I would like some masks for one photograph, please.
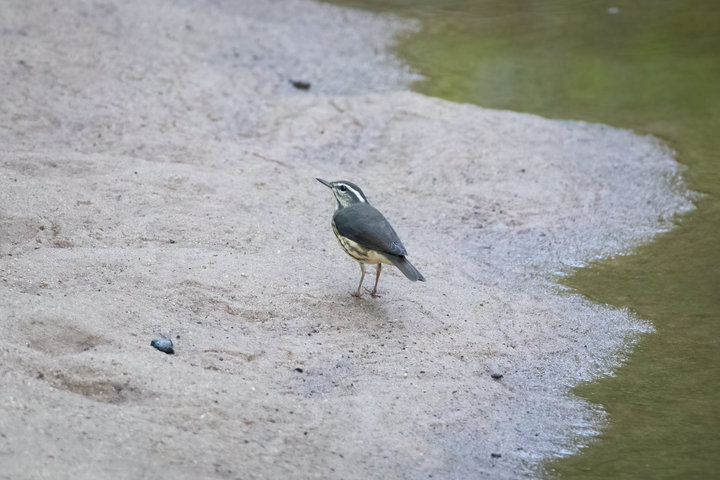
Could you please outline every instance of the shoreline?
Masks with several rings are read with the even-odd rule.
[[[77,2],[9,7],[2,58],[14,67],[1,74],[10,86],[0,136],[6,149],[0,157],[0,207],[5,235],[0,241],[3,376],[8,386],[0,397],[5,423],[0,425],[0,468],[15,479],[70,471],[75,478],[169,474],[179,477],[277,478],[284,476],[417,478],[421,474],[511,478],[535,472],[541,461],[576,450],[598,427],[603,414],[569,392],[572,385],[610,371],[621,361],[626,344],[651,327],[627,312],[603,307],[559,291],[552,279],[565,268],[639,244],[670,225],[674,214],[692,207],[677,164],[659,141],[602,125],[544,119],[532,115],[488,110],[401,91],[413,77],[393,56],[377,53],[405,23],[377,15],[295,0],[280,5],[249,2],[200,7],[169,2],[153,8],[138,2],[115,8]],[[428,283],[418,287],[390,269],[382,275],[380,299],[352,299],[357,267],[338,248],[329,226],[333,203],[315,177],[354,180],[393,224]],[[161,333],[173,337],[177,354],[167,357],[148,346]],[[289,77],[312,82],[309,93],[292,88]]]

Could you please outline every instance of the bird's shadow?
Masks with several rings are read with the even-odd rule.
[[[365,293],[360,297],[354,296],[351,291],[346,291],[342,289],[338,289],[337,291],[315,299],[314,308],[318,317],[331,318],[336,318],[347,326],[354,324],[368,326],[369,321],[377,325],[385,324],[392,321],[391,316],[385,303],[383,297],[372,297],[369,293]]]

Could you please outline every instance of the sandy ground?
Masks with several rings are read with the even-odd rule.
[[[216,2],[131,1],[122,3],[7,0],[0,5],[0,340],[0,478],[360,478],[511,478],[536,474],[542,460],[574,451],[602,426],[603,412],[568,393],[570,385],[610,371],[621,359],[624,346],[651,327],[628,313],[591,304],[555,285],[558,275],[593,258],[620,253],[670,227],[674,213],[692,207],[670,153],[654,139],[600,125],[558,121],[455,104],[406,92],[413,75],[385,50],[396,33],[414,24],[301,0]],[[394,225],[426,283],[409,283],[396,269],[386,268],[380,280],[381,298],[352,298],[360,268],[339,249],[329,224],[335,203],[317,178],[354,180]],[[150,348],[150,340],[166,335],[175,342],[175,356]],[[310,81],[310,91],[295,90],[289,79]]]

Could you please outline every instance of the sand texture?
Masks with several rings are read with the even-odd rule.
[[[596,257],[621,253],[671,227],[674,214],[692,207],[671,153],[654,139],[610,127],[455,104],[408,92],[413,74],[387,51],[396,34],[417,24],[305,1],[131,1],[119,3],[5,0],[0,7],[0,413],[0,479],[277,478],[512,478],[535,473],[541,460],[574,451],[602,426],[603,412],[570,394],[572,384],[613,370],[627,345],[652,327],[626,312],[594,305],[557,287],[557,276]],[[352,298],[361,271],[340,249],[329,225],[335,201],[315,177],[355,181],[392,223],[427,283],[412,283],[387,266],[380,279],[381,298]],[[165,355],[149,345],[162,335],[173,339],[175,355]],[[311,82],[309,91],[293,88],[290,79]]]

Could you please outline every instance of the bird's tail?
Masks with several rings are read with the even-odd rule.
[[[406,277],[412,281],[425,281],[425,278],[423,276],[404,256],[388,255],[388,256],[391,261]]]

